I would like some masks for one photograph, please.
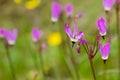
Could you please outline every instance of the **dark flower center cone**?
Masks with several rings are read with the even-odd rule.
[[[105,36],[102,36],[103,39],[105,39]]]
[[[72,42],[72,49],[74,47],[75,43],[76,42]]]
[[[107,60],[103,60],[104,64],[105,64]]]

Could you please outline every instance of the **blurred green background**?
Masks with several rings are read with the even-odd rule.
[[[77,77],[81,78],[78,80],[93,80],[93,78],[90,66],[87,55],[86,55],[84,50],[81,46],[81,53],[77,54],[75,46],[72,50],[71,46],[71,42],[65,33],[64,28],[65,23],[69,21],[68,20],[65,14],[62,15],[63,22],[59,21],[54,24],[51,21],[51,4],[54,0],[40,0],[39,4],[35,6],[33,3],[33,9],[30,9],[26,7],[25,3],[31,0],[0,0],[0,26],[1,28],[5,28],[13,30],[15,28],[17,28],[19,32],[16,42],[15,46],[11,47],[10,48],[10,54],[15,71],[16,76],[18,80],[42,80],[41,77],[41,73],[39,73],[41,70],[39,66],[41,65],[44,66],[42,70],[44,74],[45,80],[77,80]],[[96,36],[97,27],[96,22],[99,17],[106,17],[105,12],[102,6],[102,0],[59,0],[60,4],[64,7],[67,3],[72,3],[73,5],[73,16],[80,12],[83,13],[83,17],[77,20],[77,24],[79,28],[79,30],[84,32],[85,36],[83,37],[90,43],[88,44],[93,44],[95,36]],[[112,36],[111,49],[108,61],[105,65],[103,63],[100,52],[98,52],[94,60],[94,65],[95,71],[97,78],[97,80],[104,80],[104,73],[105,71],[106,73],[106,80],[118,80],[118,75],[119,71],[118,66],[118,56],[117,49],[118,51],[117,45],[116,26],[116,22],[115,9],[113,8],[111,12],[111,32]],[[12,80],[11,72],[5,50],[3,41],[1,39],[0,44],[0,80]],[[38,27],[39,29],[43,31],[43,35],[40,40],[40,43],[33,43],[32,39],[31,32],[34,27]],[[62,43],[59,45],[51,45],[48,43],[50,34],[54,33],[55,32],[59,32],[61,38],[62,36]],[[44,51],[40,51],[39,48],[40,47],[42,43],[46,44],[46,48]],[[42,57],[42,64],[40,62],[39,53]],[[38,75],[36,79],[34,79],[34,77],[37,73]],[[73,23],[71,23],[71,27],[73,28]],[[104,71],[104,65],[107,69]],[[32,6],[32,4],[31,4],[27,6]]]

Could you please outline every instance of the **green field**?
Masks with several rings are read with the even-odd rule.
[[[41,1],[37,7],[33,9],[28,9],[25,7],[25,3],[30,0],[24,0],[20,3],[15,3],[14,0],[0,0],[0,28],[3,28],[12,30],[15,28],[19,29],[18,30],[18,37],[17,37],[15,45],[9,47],[9,52],[12,62],[16,79],[17,80],[94,80],[93,77],[90,65],[88,58],[84,49],[81,44],[81,52],[79,55],[76,51],[76,47],[72,48],[71,46],[71,42],[69,38],[66,34],[64,28],[66,23],[70,21],[70,26],[73,30],[73,23],[74,22],[69,20],[64,12],[62,14],[57,22],[53,24],[51,20],[51,5],[53,1],[54,0],[41,0]],[[81,13],[84,15],[79,19],[77,19],[77,25],[79,29],[79,31],[83,31],[85,33],[84,34],[83,38],[87,40],[88,44],[89,45],[93,45],[96,35],[96,33],[98,33],[97,25],[97,21],[99,17],[103,17],[106,18],[106,15],[102,5],[102,0],[58,0],[60,4],[61,4],[64,8],[67,3],[72,3],[73,5],[73,15],[74,17],[77,13]],[[111,16],[110,14],[111,22],[110,20],[111,32],[111,48],[109,57],[106,63],[107,64],[104,64],[99,50],[93,61],[94,67],[97,80],[118,80],[119,72],[120,74],[118,64],[120,63],[118,59],[120,58],[119,53],[118,55],[117,30],[116,24],[117,25],[116,17],[115,4],[113,8],[111,11]],[[0,80],[13,80],[11,70],[7,56],[7,52],[5,47],[4,45],[4,41],[2,38],[0,41]],[[38,27],[39,29],[43,31],[43,35],[42,35],[40,40],[37,44],[32,41],[32,37],[31,32],[34,27]],[[49,36],[54,33],[55,32],[59,33],[62,41],[57,45],[52,45],[53,40],[51,43],[49,41],[50,37]],[[43,43],[46,45],[46,49],[42,51],[40,47]],[[103,41],[101,37],[101,42],[104,43],[108,40],[107,36],[105,40],[104,39]],[[55,41],[58,39],[57,37]]]

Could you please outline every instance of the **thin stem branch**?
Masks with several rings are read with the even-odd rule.
[[[85,46],[86,45],[82,44],[88,56],[88,52],[89,52]]]
[[[111,17],[110,11],[106,11],[106,16],[107,28],[108,32],[108,36],[111,40],[111,30],[110,21],[110,15]],[[111,41],[110,39],[110,43]]]
[[[38,47],[38,51],[39,53],[38,54],[40,62],[40,66],[41,70],[42,80],[46,80],[44,75],[43,68],[44,68],[43,63],[43,58],[41,52],[41,48]]]
[[[88,51],[89,53],[89,48],[87,43],[84,44],[86,45]]]
[[[96,55],[99,50],[99,46],[98,43],[100,42],[97,42],[97,47],[95,52],[94,53],[94,57]]]
[[[94,67],[92,59],[90,55],[88,55],[89,60],[91,67],[94,80],[96,80],[96,77]]]

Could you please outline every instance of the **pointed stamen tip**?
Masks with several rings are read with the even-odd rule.
[[[106,64],[106,61],[108,60],[103,60],[104,64]]]
[[[76,42],[72,42],[72,49],[74,47],[75,43]]]
[[[103,40],[105,39],[105,36],[102,36]]]

